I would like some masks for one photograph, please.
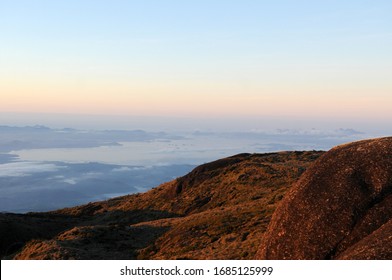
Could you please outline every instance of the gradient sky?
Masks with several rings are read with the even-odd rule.
[[[331,0],[327,1],[260,1],[200,0],[196,1],[68,0],[60,1],[0,0],[0,112],[24,112],[117,115],[142,115],[224,117],[278,116],[312,118],[332,118],[392,121],[392,1]]]

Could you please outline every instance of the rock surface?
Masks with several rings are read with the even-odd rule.
[[[288,192],[275,212],[267,231],[264,235],[256,258],[263,259],[392,259],[392,137],[348,143],[334,148],[319,158],[301,177]]]

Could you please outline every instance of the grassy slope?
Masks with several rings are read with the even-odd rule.
[[[277,204],[291,185],[315,159],[319,157],[323,152],[308,151],[310,152],[288,152],[265,154],[242,154],[199,166],[185,176],[159,186],[145,193],[126,196],[66,209],[46,213],[22,215],[15,219],[11,229],[19,233],[23,224],[28,226],[24,230],[23,239],[11,241],[20,246],[29,240],[23,249],[10,256],[19,259],[196,259],[253,259],[259,244]],[[2,255],[11,254],[14,249],[9,241],[1,243]],[[0,225],[9,216],[1,214]],[[42,231],[47,234],[37,234]]]

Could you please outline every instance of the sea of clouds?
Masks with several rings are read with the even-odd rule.
[[[131,193],[144,192],[162,183],[186,174],[199,164],[240,153],[258,153],[288,150],[325,150],[342,143],[370,137],[364,133],[352,129],[320,130],[315,129],[305,130],[282,129],[268,130],[253,130],[237,132],[215,132],[198,130],[182,132],[148,132],[141,130],[98,130],[54,129],[43,126],[16,127],[12,126],[0,126],[0,211],[15,212],[44,211],[57,209]]]

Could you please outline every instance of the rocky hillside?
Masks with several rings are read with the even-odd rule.
[[[0,251],[2,258],[27,259],[255,259],[392,259],[392,137],[355,142],[336,147],[328,152],[287,152],[263,154],[241,154],[199,166],[185,176],[159,186],[145,193],[132,195],[46,213],[31,213],[24,215],[0,214]]]
[[[261,238],[269,223],[271,215],[289,187],[294,183],[311,163],[324,152],[309,151],[311,152],[288,152],[264,154],[241,154],[199,166],[187,175],[157,187],[146,193],[126,196],[82,206],[44,213],[31,213],[24,215],[0,214],[0,252],[3,258],[28,259],[253,259],[260,244]]]

